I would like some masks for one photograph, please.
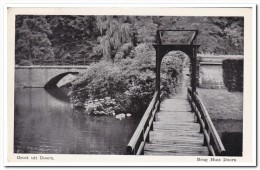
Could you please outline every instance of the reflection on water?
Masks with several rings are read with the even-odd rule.
[[[222,140],[224,147],[225,145],[226,151],[226,155],[229,156],[242,156],[242,150],[243,146],[242,133],[240,132],[234,132],[228,133],[230,132],[226,132],[222,133]]]
[[[27,88],[29,89],[15,89],[15,112],[14,135],[14,153],[44,153],[67,154],[125,154],[125,147],[130,139],[138,123],[139,122],[132,117],[127,117],[123,120],[119,120],[109,116],[85,116],[84,111],[81,112],[71,109],[71,105],[67,102],[66,96],[52,97],[57,95],[51,95],[43,89]]]
[[[70,98],[65,94],[68,94],[68,91],[67,93],[65,88],[60,88],[62,89],[58,88],[54,88],[56,89],[45,89],[48,93],[49,94],[56,99],[61,101],[68,102],[70,101]]]
[[[231,119],[223,120],[219,119],[221,120],[216,119],[218,120],[213,120],[213,122],[219,134],[224,146],[226,150],[226,156],[243,156],[243,121],[241,120],[235,120]]]

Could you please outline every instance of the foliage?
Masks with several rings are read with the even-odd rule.
[[[69,15],[58,16],[54,15],[42,16],[25,15],[21,16],[16,16],[16,65],[21,59],[30,60],[36,59],[44,61],[45,60],[62,59],[70,55],[71,60],[80,59],[90,60],[97,59],[102,59],[106,61],[114,62],[132,56],[128,54],[136,47],[142,44],[146,44],[150,50],[153,50],[152,44],[156,42],[156,31],[159,29],[199,29],[199,34],[196,43],[200,44],[199,53],[226,54],[243,54],[243,17],[194,17],[162,16],[91,16]],[[191,32],[182,32],[173,33],[165,32],[163,36],[164,41],[169,42],[185,43],[191,38]]]
[[[231,22],[229,27],[225,27],[224,30],[224,34],[226,38],[227,46],[230,46],[234,48],[234,50],[238,51],[238,53],[243,54],[244,36],[243,21],[242,19],[238,19],[234,22]]]
[[[174,51],[167,54],[164,58],[161,65],[161,83],[163,86],[162,92],[163,90],[165,93],[166,94],[170,94],[174,93],[174,90],[176,86],[177,85],[181,82],[179,82],[179,77],[182,73],[182,70],[184,66],[184,59],[189,56],[186,55],[182,52],[178,51]]]
[[[114,62],[118,62],[122,60],[123,59],[128,58],[126,57],[131,57],[130,54],[134,47],[131,43],[126,43],[122,45],[119,49],[115,56],[114,61]]]
[[[97,25],[100,29],[101,36],[100,39],[100,45],[103,50],[103,55],[106,60],[110,60],[124,58],[122,52],[120,52],[120,46],[123,46],[126,42],[121,40],[122,37],[127,37],[127,43],[135,47],[141,44],[146,44],[151,51],[152,45],[156,40],[156,31],[159,29],[196,29],[200,31],[196,42],[202,46],[198,49],[200,53],[227,54],[243,54],[243,18],[235,17],[182,17],[160,16],[122,16],[101,16]],[[176,43],[187,43],[192,35],[192,32],[164,32],[163,38],[165,42]],[[127,25],[128,34],[125,34],[120,31],[120,27],[124,27]],[[132,39],[128,37],[132,35]]]
[[[197,39],[197,43],[202,45],[199,49],[200,54],[201,53],[226,54],[243,54],[243,18],[235,17],[180,17],[174,26],[174,28],[179,29],[199,29],[199,34]],[[235,30],[232,32],[229,30]],[[239,45],[240,49],[237,48]]]
[[[102,49],[103,57],[104,57],[106,61],[111,61],[115,56],[116,52],[122,45],[131,41],[131,37],[132,37],[130,29],[131,24],[126,22],[131,19],[127,16],[97,16],[97,27],[99,28],[101,35],[101,37],[99,37],[100,43],[100,45]]]
[[[94,55],[88,55],[92,53],[93,49],[97,44],[96,36],[98,36],[98,32],[96,26],[96,21],[94,16],[75,16],[47,16],[47,19],[51,25],[51,29],[53,30],[53,34],[50,38],[53,44],[53,48],[55,53],[55,58],[62,58],[68,54],[74,59],[80,58],[84,58],[86,59]]]
[[[225,59],[227,60],[223,60],[222,64],[223,70],[223,77],[224,85],[227,87],[228,91],[243,91],[243,59]]]
[[[99,34],[96,26],[95,16],[57,16],[53,15],[45,16],[28,16],[25,15],[21,16],[16,16],[16,63],[18,64],[21,59],[34,60],[42,60],[42,64],[44,60],[61,59],[65,59],[68,55],[72,59],[76,59],[81,58],[89,59],[95,58],[99,60],[100,56],[96,56],[92,51],[93,47],[97,46],[97,42],[96,38]]]
[[[73,83],[72,88],[71,98],[72,102],[76,102],[80,101],[84,103],[88,100],[92,100],[104,98],[108,96],[115,99],[120,109],[116,110],[116,113],[125,112],[130,109],[133,112],[137,112],[141,110],[139,109],[146,106],[136,106],[135,103],[139,103],[150,92],[151,94],[155,88],[148,83],[152,76],[154,81],[155,76],[150,74],[145,73],[141,73],[137,70],[133,72],[128,69],[123,69],[123,67],[118,67],[114,64],[110,64],[106,62],[101,62],[96,64],[91,65],[87,72],[79,79]]]
[[[94,115],[115,115],[115,110],[119,109],[118,108],[117,103],[116,105],[115,99],[111,99],[110,97],[107,97],[103,99],[89,100],[87,100],[85,104],[86,108],[86,110],[87,114]]]
[[[34,59],[39,59],[44,60],[49,59],[54,57],[54,53],[52,48],[51,45],[52,45],[49,39],[48,40],[48,35],[52,34],[52,32],[50,28],[50,24],[49,24],[44,16],[33,16],[35,17],[27,16],[19,16],[15,19],[20,20],[20,22],[17,21],[16,26],[16,44],[15,48],[17,63],[18,63],[23,59],[27,59],[31,61]]]
[[[156,38],[156,32],[158,28],[158,24],[154,22],[154,18],[157,18],[155,17],[148,16],[146,17],[136,17],[136,21],[134,25],[134,29],[137,31],[136,35],[137,39],[137,43],[145,43],[149,45],[150,45],[155,42]]]
[[[128,57],[115,63],[107,62],[103,61],[96,64],[92,64],[85,74],[84,74],[78,79],[72,83],[72,92],[70,93],[71,101],[76,104],[79,101],[83,103],[89,103],[88,100],[104,99],[102,98],[109,97],[114,98],[117,108],[111,108],[117,114],[124,112],[125,113],[129,112],[138,115],[142,115],[146,109],[155,91],[155,67],[154,52],[149,51],[149,48],[145,44],[141,44],[136,47],[130,52],[132,57]],[[177,52],[168,55],[162,64],[162,83],[165,87],[161,90],[167,94],[172,93],[174,88],[178,82],[178,77],[181,72],[183,56],[183,53]],[[102,104],[97,106],[108,115],[102,108],[106,108]],[[94,108],[93,104],[87,105],[86,108]]]

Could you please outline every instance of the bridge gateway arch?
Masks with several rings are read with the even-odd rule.
[[[195,45],[194,43],[196,39],[198,34],[198,30],[158,30],[157,33],[158,43],[153,45],[156,51],[156,90],[158,91],[158,95],[159,97],[161,93],[160,84],[161,84],[160,79],[160,72],[161,64],[162,60],[166,54],[172,51],[181,51],[185,53],[189,56],[191,63],[192,72],[191,73],[191,82],[192,92],[196,92],[196,76],[197,68],[196,64],[197,56],[197,51],[200,46],[201,45]],[[192,32],[192,35],[187,43],[180,43],[176,44],[168,43],[163,43],[162,36],[163,32]],[[160,103],[159,101],[159,105],[158,109],[160,109]],[[157,99],[160,101],[160,98]]]

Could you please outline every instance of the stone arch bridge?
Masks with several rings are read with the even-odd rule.
[[[16,87],[31,87],[38,88],[49,87],[56,83],[56,84],[64,77],[69,74],[73,74],[73,75],[86,72],[89,66],[16,66],[15,69],[15,83]]]

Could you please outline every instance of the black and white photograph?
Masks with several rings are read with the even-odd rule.
[[[193,156],[221,155],[242,156],[243,104],[243,17],[215,17],[149,16],[54,16],[16,15],[15,70],[14,153],[100,154],[133,154]],[[187,97],[188,86],[192,87],[189,92]]]
[[[246,46],[245,41],[245,25],[248,20],[242,15],[214,15],[205,13],[201,15],[174,15],[142,13],[139,15],[132,10],[131,14],[120,13],[116,14],[105,13],[101,14],[46,13],[32,12],[14,14],[12,38],[14,59],[10,60],[13,72],[13,85],[9,87],[13,94],[13,109],[8,112],[13,114],[8,122],[12,122],[11,127],[9,154],[18,161],[55,161],[55,155],[66,156],[124,156],[134,158],[138,155],[162,159],[166,156],[176,158],[192,158],[197,162],[225,162],[234,163],[246,156],[249,151],[245,146],[249,139],[245,139],[248,131],[245,127],[245,116],[250,119],[253,113],[245,112],[245,98],[250,92],[245,85],[245,59],[245,50]]]

